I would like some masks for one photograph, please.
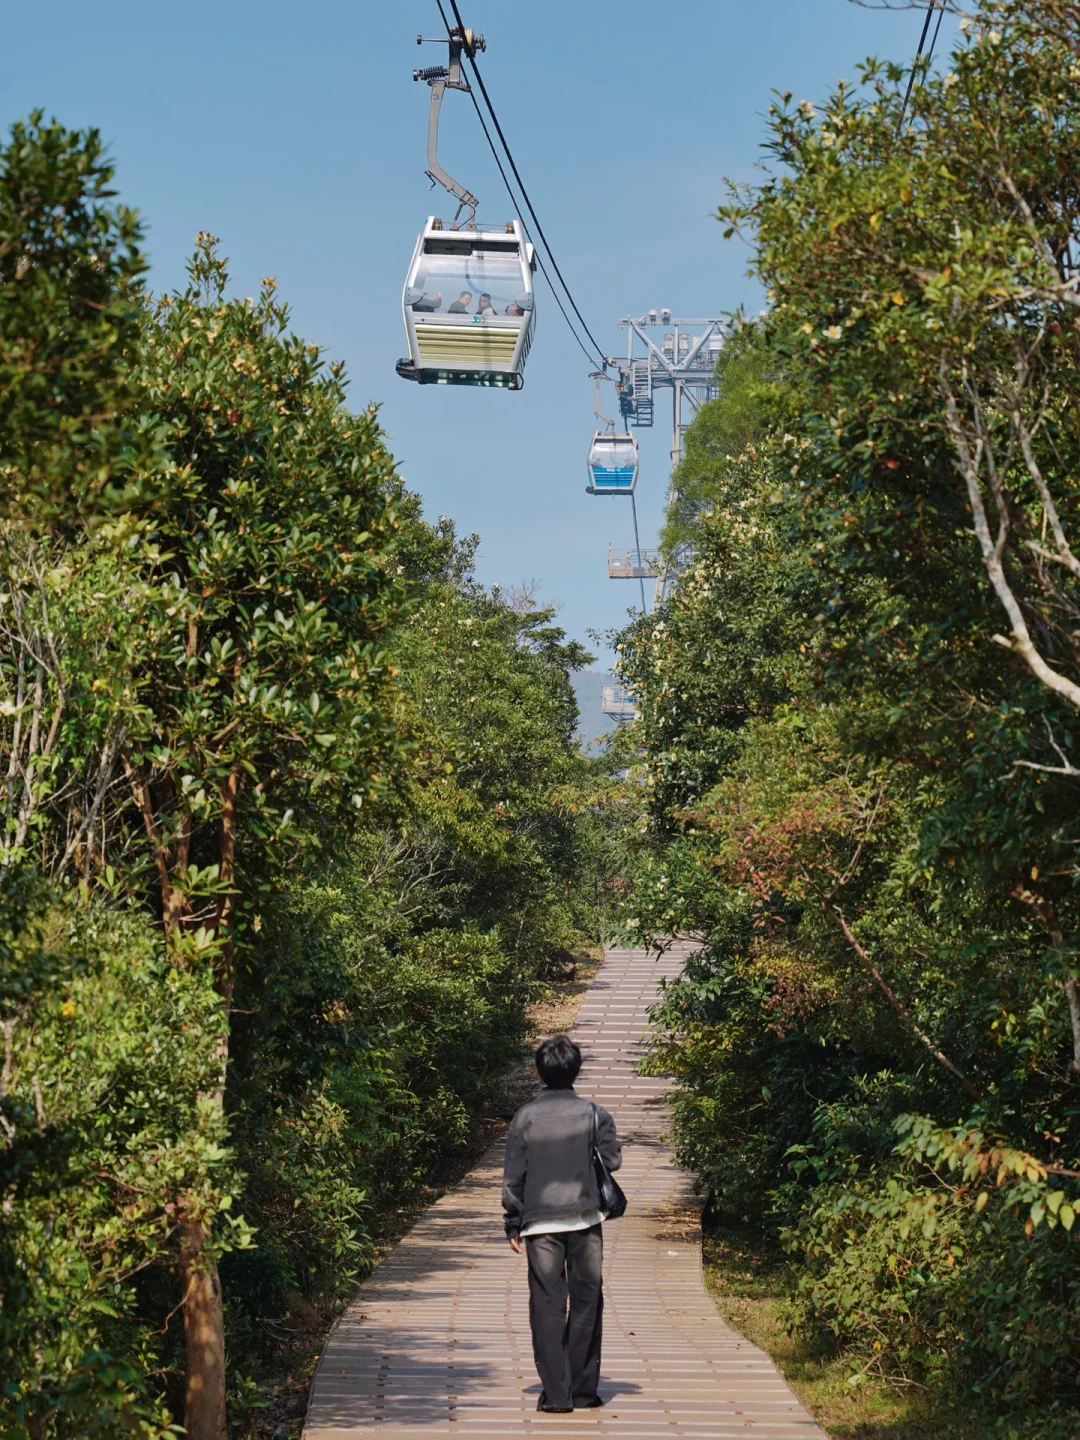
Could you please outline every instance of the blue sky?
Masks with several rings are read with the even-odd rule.
[[[621,623],[638,587],[606,579],[607,544],[633,541],[628,503],[585,495],[584,463],[594,421],[588,367],[543,288],[525,389],[519,393],[411,386],[393,374],[403,347],[399,294],[417,233],[427,215],[452,212],[424,178],[428,90],[412,82],[413,67],[439,61],[435,46],[416,47],[416,35],[441,33],[435,0],[306,0],[187,0],[186,4],[38,0],[6,8],[0,99],[4,126],[38,105],[70,126],[99,126],[116,160],[121,197],[145,216],[155,289],[177,286],[196,231],[221,235],[238,294],[253,294],[262,275],[276,276],[300,333],[347,363],[354,406],[378,401],[392,451],[432,517],[445,513],[481,537],[479,577],[509,586],[535,580],[575,637]],[[862,9],[846,0],[687,0],[668,6],[636,0],[464,0],[463,17],[489,41],[481,69],[545,230],[592,331],[611,354],[621,348],[617,318],[656,306],[693,316],[761,306],[743,245],[724,241],[713,214],[725,179],[753,179],[773,89],[818,101],[871,52],[906,61],[915,51],[923,14]],[[447,94],[440,158],[481,200],[481,217],[501,221],[512,214],[466,96]],[[643,544],[652,540],[660,522],[670,437],[659,423],[644,433],[638,493]]]

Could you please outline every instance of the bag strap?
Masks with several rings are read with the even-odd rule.
[[[595,1151],[598,1137],[598,1114],[595,1102],[590,1102],[592,1114],[591,1137],[591,1148]]]

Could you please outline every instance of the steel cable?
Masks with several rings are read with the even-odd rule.
[[[474,57],[465,53],[489,114],[534,226],[537,235],[547,253],[548,258],[573,311],[596,353],[599,362],[604,368],[606,356],[590,330],[559,267],[522,179]],[[458,26],[464,33],[464,27],[457,0],[449,0]],[[500,164],[499,168],[515,206],[517,202]],[[451,29],[447,23],[441,0],[436,0],[449,35]],[[550,278],[544,270],[545,278],[555,294]],[[479,116],[479,105],[473,95],[473,102]],[[493,144],[488,136],[489,145]]]
[[[472,102],[482,129],[518,219],[527,236],[528,231],[517,199],[474,93],[470,87],[467,91]],[[538,251],[537,258],[538,265],[573,337],[590,364],[594,364],[594,359],[581,339],[569,316],[545,266],[542,255]],[[436,0],[444,25],[450,34],[450,28],[441,0]]]
[[[901,132],[913,87],[918,64],[921,57],[934,11],[938,8],[938,0],[931,0],[927,12],[916,55],[912,66],[897,128],[897,135]],[[927,65],[929,65],[940,28],[944,12],[943,8],[938,15],[938,22],[930,52],[927,59]]]
[[[644,569],[636,510],[636,499],[632,489],[631,495],[633,522],[636,550],[636,565],[639,571]],[[648,613],[645,596],[644,577],[639,574],[639,581],[641,596],[642,612],[643,616]]]
[[[942,23],[944,16],[944,5],[941,3],[938,13],[938,19],[933,38],[931,42],[927,57],[927,68],[931,65]]]

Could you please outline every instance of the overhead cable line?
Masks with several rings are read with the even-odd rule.
[[[630,496],[631,500],[636,551],[636,563],[639,571],[643,570],[642,556],[636,507],[636,499],[632,489]],[[647,614],[647,607],[645,595],[643,574],[638,575],[641,595],[642,615]]]
[[[922,55],[934,12],[938,7],[938,0],[930,0],[916,55],[912,65],[907,87],[897,128],[897,135],[901,132],[912,90],[919,61]],[[944,12],[943,7],[938,13],[938,23],[927,59],[927,66],[929,66],[933,53]]]
[[[939,8],[937,24],[935,29],[933,38],[931,42],[927,58],[927,68],[932,64],[933,57],[945,12],[943,0]]]
[[[527,230],[520,206],[488,128],[474,92],[469,87],[468,92],[473,104],[481,127],[517,216],[523,227]],[[590,364],[594,364],[594,359],[580,337],[545,267],[542,256],[538,252],[537,259],[538,265],[574,339]],[[442,4],[442,0],[436,0],[443,22],[449,33],[451,28]]]
[[[590,330],[559,267],[522,179],[476,62],[475,56],[465,52],[486,107],[539,238],[572,309],[593,347],[601,365],[605,362],[604,352]],[[449,0],[460,31],[465,31],[457,0]],[[495,151],[474,95],[473,102],[493,152]],[[517,202],[500,162],[499,168],[515,206]],[[541,263],[541,269],[553,293],[558,298],[549,276]],[[437,1],[444,23],[450,32],[441,0]],[[565,318],[570,322],[560,301],[559,303]],[[574,332],[580,346],[585,348]]]

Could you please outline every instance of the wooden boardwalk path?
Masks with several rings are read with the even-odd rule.
[[[502,1145],[494,1146],[467,1179],[437,1202],[366,1282],[330,1337],[314,1382],[304,1440],[336,1440],[375,1433],[383,1440],[418,1440],[425,1435],[474,1440],[556,1433],[561,1437],[699,1437],[704,1440],[754,1436],[766,1440],[825,1440],[766,1354],[744,1340],[721,1319],[702,1284],[698,1203],[660,1138],[666,1124],[666,1080],[636,1075],[648,1011],[661,976],[678,974],[687,952],[677,945],[660,962],[639,950],[610,950],[581,1007],[574,1034],[586,1057],[577,1091],[612,1110],[625,1148],[620,1179],[630,1201],[626,1217],[605,1227],[605,1309],[601,1393],[605,1408],[553,1416],[535,1411],[539,1386],[531,1356],[525,1260],[513,1255],[503,1236],[500,1201]]]

